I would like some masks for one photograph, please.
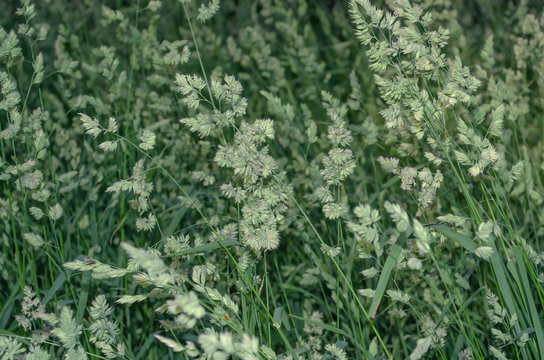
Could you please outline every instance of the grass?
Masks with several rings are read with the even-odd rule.
[[[544,352],[544,310],[542,234],[543,194],[541,47],[544,31],[539,3],[497,7],[485,1],[431,5],[421,1],[390,2],[232,1],[219,4],[213,1],[66,2],[54,0],[42,3],[7,1],[0,21],[0,119],[0,359],[178,359],[206,358],[221,359],[541,359]]]

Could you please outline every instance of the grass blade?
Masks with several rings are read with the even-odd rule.
[[[459,244],[468,251],[472,253],[476,250],[477,247],[468,236],[462,234],[452,229],[448,226],[443,224],[437,224],[435,225],[431,225],[431,227],[439,232],[451,240]]]
[[[369,309],[369,313],[371,318],[375,317],[379,304],[384,294],[393,269],[401,252],[403,245],[408,237],[411,233],[411,230],[409,230],[400,235],[397,241],[393,246],[389,255],[381,272],[372,302]]]

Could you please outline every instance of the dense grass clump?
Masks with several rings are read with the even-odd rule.
[[[0,10],[0,359],[244,359],[544,359],[544,182],[544,19],[541,2],[396,0],[374,1],[260,0],[2,1]]]

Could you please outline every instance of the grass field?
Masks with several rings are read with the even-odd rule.
[[[444,0],[138,0],[124,1],[0,0],[0,360],[84,359],[281,359],[413,359],[544,359],[544,180],[544,18],[540,1]]]

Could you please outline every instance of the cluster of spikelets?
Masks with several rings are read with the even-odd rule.
[[[29,340],[24,343],[17,338],[0,337],[0,353],[3,359],[17,359],[24,355],[26,359],[42,360],[51,359],[50,352],[45,349],[51,345],[64,349],[64,359],[89,359],[80,341],[83,329],[81,324],[75,320],[73,311],[67,306],[59,310],[59,314],[46,313],[45,308],[47,302],[38,298],[32,289],[27,286],[24,290],[24,295],[21,305],[21,314],[16,316],[17,323],[24,331],[30,334]],[[89,339],[102,353],[107,359],[123,358],[126,353],[126,348],[122,342],[118,342],[119,328],[117,323],[111,319],[112,309],[108,305],[104,295],[98,295],[88,310],[93,323],[88,327]]]
[[[540,313],[544,291],[544,258],[537,241],[544,233],[542,138],[531,131],[544,133],[542,121],[544,22],[519,7],[513,39],[499,33],[484,40],[478,59],[467,65],[465,30],[455,20],[457,8],[449,1],[433,6],[424,1],[395,0],[381,7],[368,0],[354,0],[330,13],[303,0],[280,2],[261,0],[243,10],[216,0],[144,1],[126,9],[77,3],[103,30],[96,43],[72,30],[80,29],[72,18],[52,29],[44,22],[48,9],[23,0],[13,13],[19,22],[7,30],[0,26],[0,218],[3,252],[0,259],[2,281],[8,283],[18,308],[2,307],[1,325],[16,311],[10,331],[0,333],[1,359],[136,359],[142,356],[137,344],[156,342],[155,355],[201,359],[250,359],[447,358],[474,359],[542,358],[544,335]],[[248,11],[248,25],[236,33],[224,28],[228,10]],[[128,328],[124,305],[144,318],[133,318],[151,332]],[[185,24],[162,22],[166,9],[176,6]],[[494,53],[496,40],[513,48],[511,62]],[[308,10],[321,22],[319,32],[306,23]],[[51,9],[63,9],[63,2],[50,0]],[[325,51],[314,44],[329,41]]]

